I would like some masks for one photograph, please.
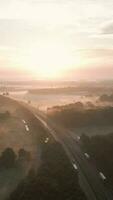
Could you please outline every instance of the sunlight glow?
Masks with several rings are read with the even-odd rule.
[[[79,66],[81,63],[81,59],[78,57],[74,57],[70,54],[69,49],[67,50],[64,46],[57,44],[50,43],[48,44],[44,44],[37,48],[36,47],[32,47],[28,55],[27,55],[22,58],[20,58],[22,64],[28,68],[30,70],[32,74],[35,74],[35,76],[48,79],[54,79],[60,78],[62,77],[64,72],[74,65],[75,68],[79,67]]]
[[[88,69],[97,71],[104,66],[106,72],[108,67],[113,66],[113,46],[112,42],[113,30],[113,23],[112,19],[113,13],[113,4],[112,0],[104,1],[106,0],[96,0],[94,1],[88,0],[83,1],[77,0],[15,0],[1,0],[0,3],[0,76],[1,78],[6,75],[11,78],[12,73],[18,78],[26,77],[26,79],[36,78],[37,79],[66,79],[86,77],[87,73],[91,79],[91,77]],[[101,77],[101,69],[99,72]]]

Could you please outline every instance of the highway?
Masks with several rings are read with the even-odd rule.
[[[88,200],[113,200],[113,194],[105,185],[106,178],[102,172],[97,170],[91,163],[89,160],[90,160],[90,155],[82,150],[79,143],[80,137],[78,136],[73,137],[73,133],[60,127],[57,125],[52,121],[43,113],[26,104],[22,103],[19,103],[31,112],[40,123],[47,132],[54,137],[54,139],[60,143],[63,147],[74,169],[78,171],[78,173],[80,180],[81,185],[86,195]],[[25,128],[28,133],[30,132],[30,128],[25,119],[22,119],[22,123],[24,124]],[[49,138],[47,133],[47,138],[44,140],[45,144],[49,142]]]
[[[89,161],[90,156],[86,153],[83,152],[81,148],[77,139],[73,138],[73,137],[72,133],[57,126],[49,119],[44,114],[33,109],[32,108],[32,113],[34,114],[37,119],[49,133],[53,136],[55,140],[59,141],[62,145],[70,160],[72,165],[75,170],[78,170],[78,172],[83,189],[86,195],[88,200],[113,200],[113,195],[111,191],[105,186],[104,179],[102,179],[102,175],[106,180],[106,177],[104,177],[103,173],[96,170]]]

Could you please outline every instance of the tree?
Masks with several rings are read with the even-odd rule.
[[[15,166],[16,160],[16,155],[14,151],[13,152],[12,148],[6,148],[2,153],[0,160],[0,165],[1,167],[10,168]]]

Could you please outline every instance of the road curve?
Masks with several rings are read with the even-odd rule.
[[[84,191],[88,199],[89,200],[113,200],[113,194],[106,188],[104,183],[101,179],[99,175],[99,173],[91,164],[85,157],[84,154],[81,149],[79,143],[74,140],[70,132],[70,135],[69,132],[66,133],[65,130],[59,128],[54,124],[43,114],[39,112],[36,113],[34,113],[36,118],[42,123],[45,129],[48,129],[49,133],[52,134],[53,137],[61,143],[68,156],[71,161],[72,165],[75,163],[77,167],[78,172],[80,176],[81,181],[83,185]]]
[[[88,200],[113,200],[113,195],[105,186],[101,179],[97,170],[95,169],[84,155],[84,154],[81,149],[79,143],[75,140],[73,138],[70,132],[61,128],[57,127],[50,119],[49,120],[45,114],[39,111],[37,111],[31,107],[27,105],[24,104],[25,107],[30,110],[35,117],[43,126],[54,138],[55,140],[60,142],[61,143],[71,162],[76,171],[77,169],[79,174],[79,175],[82,185],[83,188]]]

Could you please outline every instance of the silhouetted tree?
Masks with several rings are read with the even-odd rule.
[[[30,159],[30,153],[23,149],[20,149],[18,153],[18,161],[21,161],[19,162],[24,161],[29,161]]]
[[[6,149],[2,152],[2,154],[0,160],[0,167],[6,168],[10,168],[15,167],[16,161],[16,155],[12,148],[8,148]]]
[[[42,148],[42,160],[41,165],[37,173],[34,173],[34,171],[30,171],[28,175],[11,195],[9,199],[7,200],[60,200],[84,200],[86,199],[83,192],[81,190],[79,185],[78,176],[77,172],[73,169],[73,167],[70,163],[64,151],[59,143],[55,142],[53,143],[49,143],[45,145],[43,143]]]

